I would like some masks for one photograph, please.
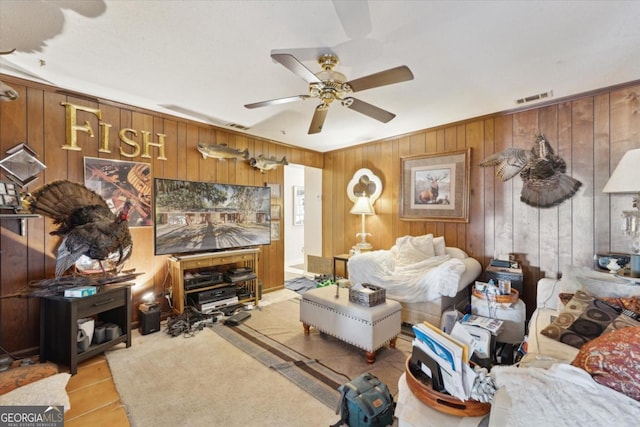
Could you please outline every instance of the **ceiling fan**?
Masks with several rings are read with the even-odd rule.
[[[340,60],[333,54],[324,54],[319,57],[318,61],[323,70],[317,73],[312,72],[291,54],[283,53],[272,53],[271,57],[304,80],[309,84],[309,94],[281,98],[248,104],[244,106],[250,109],[267,106],[275,105],[313,98],[318,98],[321,102],[316,108],[307,134],[315,134],[321,132],[330,104],[335,101],[340,101],[342,105],[379,121],[386,123],[394,118],[395,114],[350,96],[352,93],[383,86],[411,80],[415,77],[407,66],[401,66],[376,73],[353,80],[347,81],[346,75],[333,70]]]

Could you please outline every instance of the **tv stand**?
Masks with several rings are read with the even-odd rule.
[[[239,287],[246,287],[250,293],[249,297],[240,298],[239,303],[253,303],[257,308],[259,301],[258,272],[258,262],[259,248],[249,248],[217,252],[197,254],[168,258],[172,289],[172,301],[174,313],[180,314],[184,312],[187,296],[196,293],[232,285]],[[247,267],[253,269],[253,275],[247,276],[247,280],[236,281],[232,283],[226,282],[190,290],[184,290],[184,272],[214,269],[223,273],[230,268]]]

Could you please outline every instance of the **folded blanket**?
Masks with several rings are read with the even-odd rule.
[[[409,265],[397,266],[390,250],[380,250],[360,254],[350,258],[348,262],[349,280],[355,284],[368,283],[385,288],[387,297],[400,302],[422,302],[435,300],[441,296],[455,296],[458,290],[458,284],[461,276],[465,270],[465,266],[462,261],[449,255],[433,256]]]

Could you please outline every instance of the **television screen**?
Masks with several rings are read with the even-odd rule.
[[[215,251],[269,244],[271,240],[270,225],[270,187],[263,187],[154,178],[154,246],[156,255]]]

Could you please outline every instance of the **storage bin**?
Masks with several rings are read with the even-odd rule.
[[[385,289],[374,285],[368,284],[363,284],[361,286],[369,290],[354,289],[353,287],[349,287],[349,301],[365,306],[374,306],[385,302],[386,298],[386,293]]]

